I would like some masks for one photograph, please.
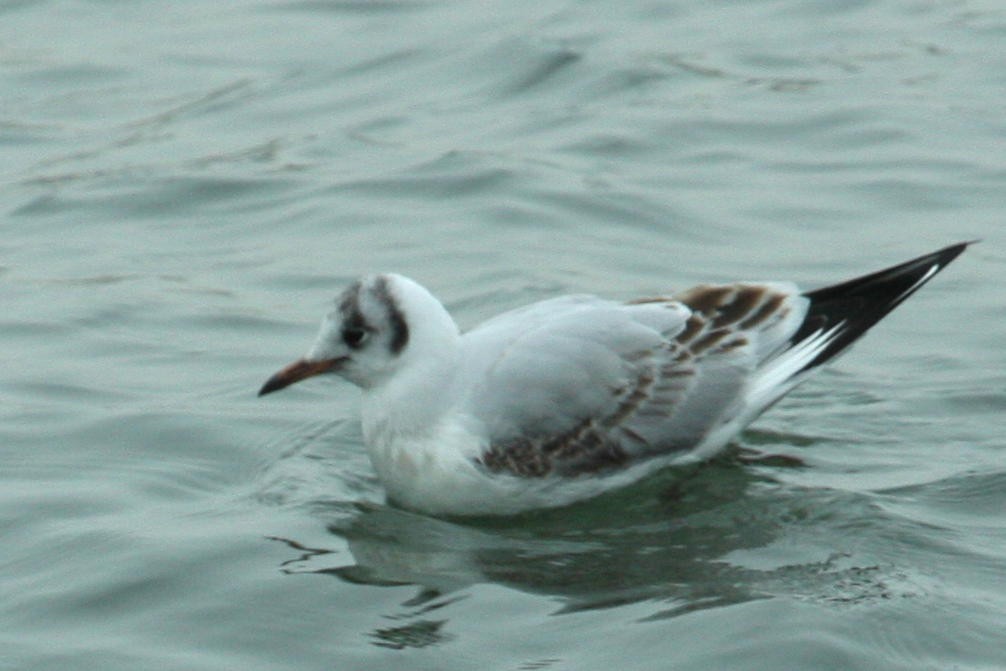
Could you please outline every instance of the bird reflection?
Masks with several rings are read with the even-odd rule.
[[[770,544],[778,528],[777,513],[768,499],[753,507],[744,492],[768,481],[743,464],[744,456],[734,453],[717,460],[659,474],[631,488],[571,507],[504,518],[449,520],[433,518],[385,506],[336,506],[327,528],[347,543],[352,562],[344,552],[305,546],[292,539],[280,539],[299,554],[281,565],[283,572],[327,574],[352,583],[386,586],[416,585],[419,593],[406,605],[425,607],[474,584],[493,583],[561,599],[560,613],[610,607],[654,598],[672,602],[678,610],[694,610],[763,597],[748,569],[731,564],[725,557],[736,550]]]
[[[438,519],[376,504],[318,503],[313,507],[334,537],[332,547],[309,547],[291,539],[277,538],[297,554],[279,566],[284,573],[329,575],[350,583],[387,587],[415,586],[417,592],[368,634],[374,646],[396,648],[432,646],[451,638],[445,630],[450,605],[477,594],[473,586],[493,584],[558,601],[557,615],[651,601],[655,609],[644,620],[671,618],[692,612],[780,596],[844,604],[892,597],[892,585],[904,577],[890,567],[857,565],[856,558],[835,546],[843,541],[828,530],[877,515],[871,498],[855,493],[787,485],[781,474],[804,465],[796,458],[734,450],[709,462],[663,472],[624,490],[571,507],[504,518]]]

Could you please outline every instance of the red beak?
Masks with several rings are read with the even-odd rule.
[[[301,359],[285,367],[270,378],[259,391],[258,396],[262,396],[282,389],[307,378],[329,372],[335,369],[343,362],[345,358],[337,358],[318,361],[309,361]]]

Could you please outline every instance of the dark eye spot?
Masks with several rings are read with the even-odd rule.
[[[347,327],[342,332],[342,338],[346,345],[352,349],[358,349],[364,344],[370,334],[366,329],[358,327]]]

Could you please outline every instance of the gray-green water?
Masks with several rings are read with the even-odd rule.
[[[678,2],[466,1],[24,2],[0,4],[0,171],[3,375],[0,379],[0,669],[571,669],[1000,669],[1006,667],[1006,376],[1004,372],[1006,157],[1006,9],[992,0]],[[326,302],[358,272],[393,269],[431,286],[465,326],[509,307],[562,292],[587,291],[625,298],[708,280],[793,278],[808,287],[862,273],[973,236],[985,238],[832,367],[764,416],[725,457],[568,510],[508,520],[446,522],[386,508],[362,448],[352,387],[315,381],[260,401],[254,394],[266,377],[307,347]]]

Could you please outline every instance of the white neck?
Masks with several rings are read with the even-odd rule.
[[[362,410],[363,428],[368,445],[393,444],[405,438],[417,438],[433,429],[443,414],[454,402],[456,394],[455,384],[460,358],[460,335],[458,327],[444,306],[422,286],[407,278],[397,275],[389,275],[397,303],[409,326],[409,340],[390,374],[364,390]]]
[[[443,415],[455,404],[458,392],[456,383],[460,348],[456,339],[451,344],[442,344],[440,351],[410,362],[397,371],[393,377],[363,392],[362,405],[362,420],[365,439],[369,447],[389,446],[404,440],[419,438],[435,429]]]

